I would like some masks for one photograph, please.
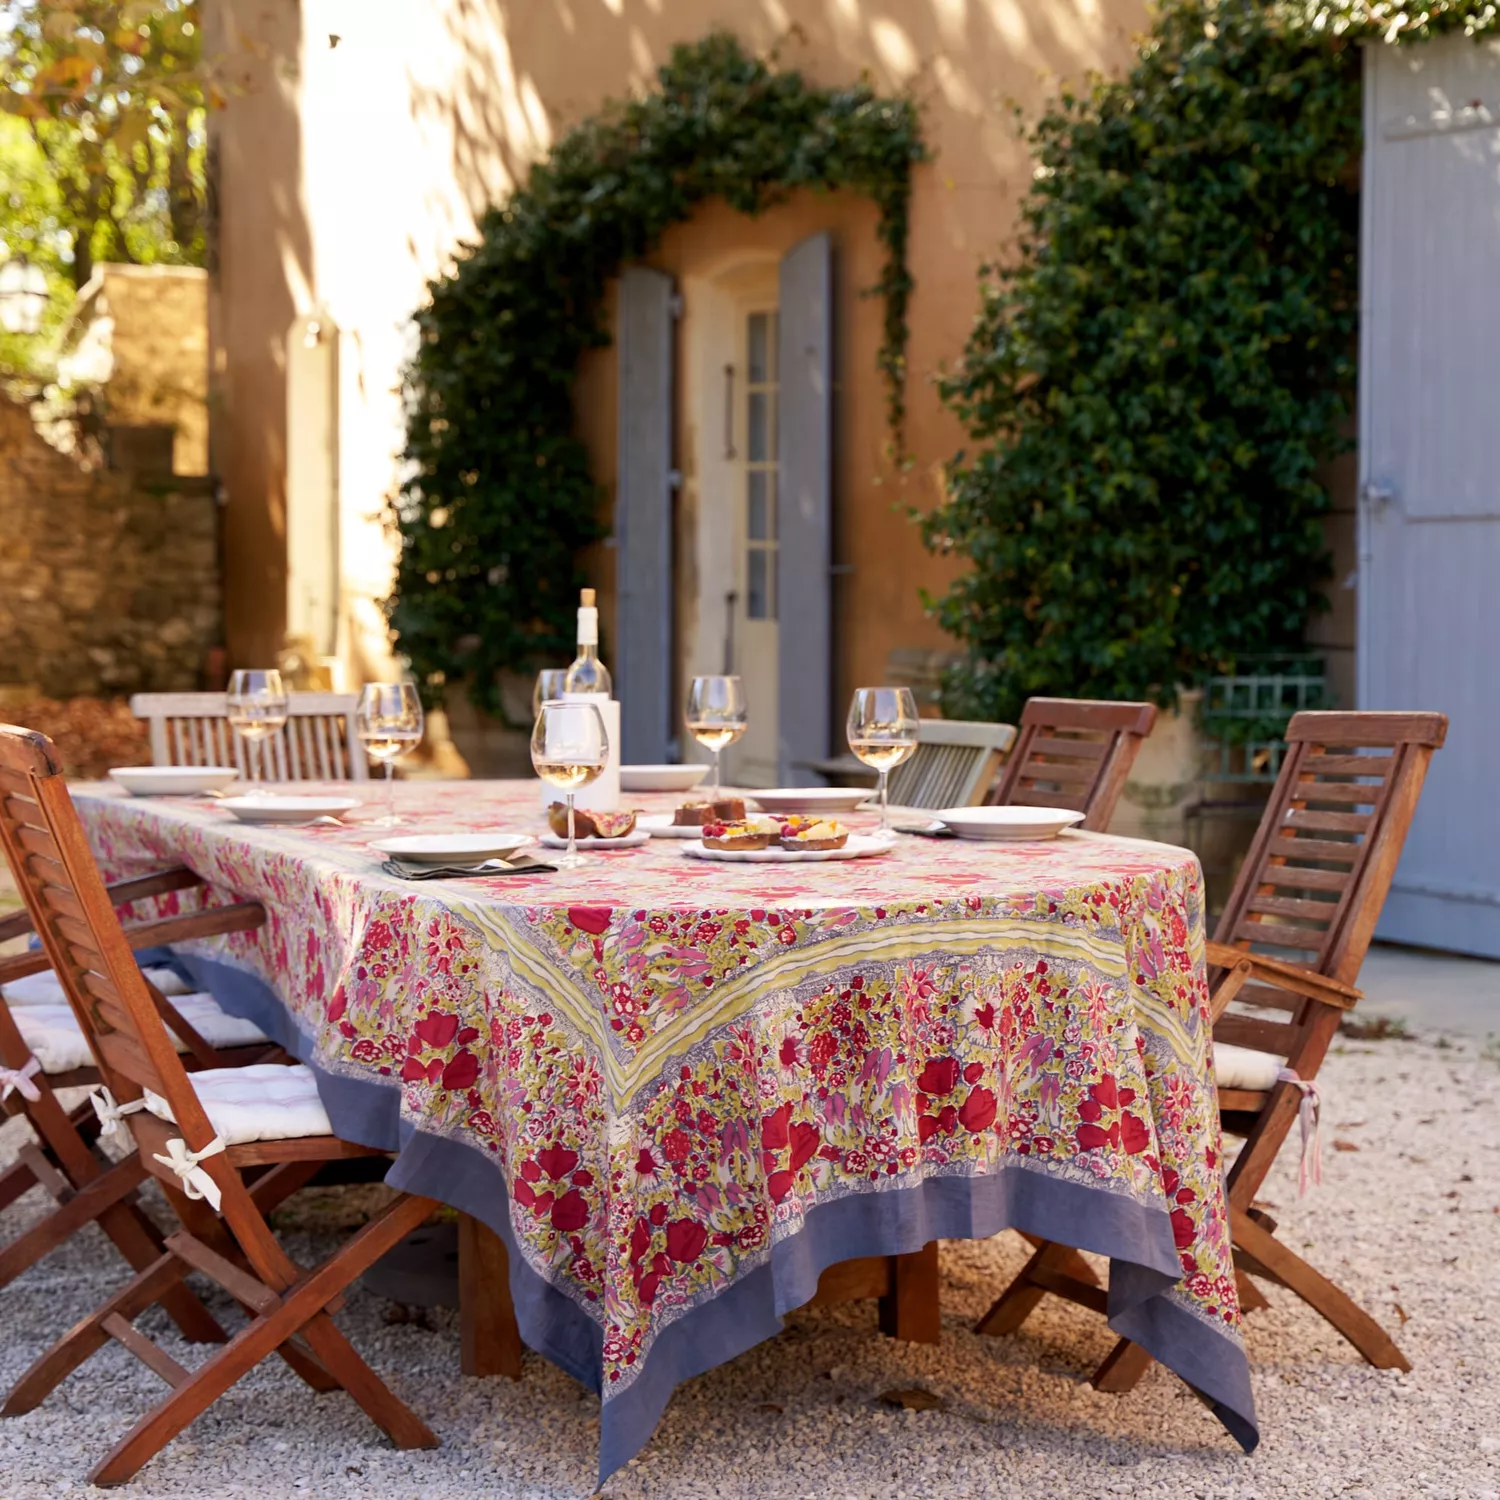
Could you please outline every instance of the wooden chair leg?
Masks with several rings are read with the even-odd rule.
[[[1269,1302],[1249,1274],[1236,1267],[1236,1284],[1242,1315],[1269,1307]]]
[[[89,1475],[90,1482],[103,1487],[123,1483],[261,1360],[301,1332],[327,1367],[342,1365],[349,1375],[355,1399],[401,1447],[435,1447],[439,1440],[360,1360],[356,1371],[321,1325],[323,1309],[390,1247],[428,1217],[434,1205],[430,1199],[402,1197],[363,1227],[335,1254],[305,1276],[149,1411]]]
[[[1021,1271],[975,1326],[975,1332],[989,1336],[999,1336],[1015,1332],[1048,1293],[1048,1288],[1033,1279],[1040,1273],[1056,1272],[1091,1286],[1098,1286],[1098,1277],[1076,1249],[1024,1235],[1027,1240],[1038,1247]]]
[[[62,1189],[62,1200],[44,1219],[0,1249],[0,1288],[7,1284],[86,1225],[104,1215],[127,1195],[135,1191],[147,1175],[137,1155],[133,1154],[78,1190]],[[151,1259],[155,1259],[160,1249],[153,1248]]]
[[[1153,1358],[1140,1346],[1127,1339],[1120,1339],[1092,1376],[1091,1383],[1097,1390],[1113,1393],[1125,1393],[1132,1389],[1150,1368]]]
[[[462,1373],[469,1376],[503,1375],[518,1381],[522,1375],[522,1344],[515,1318],[509,1279],[508,1253],[502,1239],[480,1221],[467,1214],[458,1216],[459,1277]]]
[[[1233,1241],[1318,1312],[1375,1367],[1410,1371],[1411,1365],[1379,1324],[1333,1283],[1325,1278],[1241,1209],[1230,1210]]]
[[[937,1344],[941,1342],[941,1305],[938,1243],[934,1240],[916,1252],[891,1257],[891,1276],[890,1291],[879,1299],[879,1322],[881,1330],[887,1336],[911,1342]]]

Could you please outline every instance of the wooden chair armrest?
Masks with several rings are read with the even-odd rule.
[[[0,959],[0,985],[40,972],[50,967],[50,961],[40,948]]]
[[[1346,1010],[1352,1009],[1363,996],[1362,990],[1305,968],[1227,945],[1209,942],[1205,953],[1210,965],[1230,971],[1248,963],[1250,970],[1246,977]]]
[[[28,935],[34,930],[29,911],[23,909],[0,919],[0,942]]]
[[[123,929],[132,950],[204,937],[257,929],[264,924],[267,915],[261,902],[250,901],[222,907],[214,907],[184,915],[124,925]]]
[[[184,866],[177,866],[161,871],[111,883],[105,887],[113,905],[117,907],[156,895],[198,886],[204,884],[202,876]]]

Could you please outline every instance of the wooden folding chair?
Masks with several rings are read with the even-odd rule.
[[[16,1384],[2,1411],[8,1415],[29,1411],[72,1371],[113,1338],[172,1387],[89,1475],[95,1485],[122,1483],[263,1358],[275,1352],[315,1390],[345,1388],[400,1447],[435,1447],[437,1438],[373,1373],[331,1321],[347,1286],[436,1207],[432,1200],[402,1194],[319,1266],[305,1271],[281,1249],[264,1215],[329,1161],[383,1154],[333,1135],[310,1071],[300,1065],[202,1070],[189,1076],[151,996],[93,859],[50,740],[29,731],[0,726],[0,777],[4,777],[0,834],[16,863],[24,897],[45,951],[95,1052],[110,1122],[128,1126],[142,1168],[157,1178],[183,1226],[135,1278],[40,1357]],[[192,1373],[133,1326],[136,1316],[165,1299],[194,1270],[214,1281],[251,1314],[250,1323]]]
[[[163,1241],[156,1226],[134,1201],[145,1172],[133,1155],[116,1164],[95,1150],[101,1124],[89,1099],[68,1112],[56,1098],[59,1089],[100,1084],[100,1076],[80,1030],[66,1058],[49,1058],[47,1067],[22,1030],[38,1009],[0,1004],[0,1116],[25,1116],[35,1136],[0,1175],[0,1211],[38,1185],[52,1197],[56,1207],[29,1229],[0,1247],[1,1288],[89,1223],[96,1221],[135,1269],[151,1264],[160,1254]],[[225,1032],[240,1044],[217,1047],[213,1030],[206,1036],[183,1015],[178,1003],[147,981],[148,992],[193,1067],[222,1067],[266,1061],[285,1054],[252,1027],[219,1014]],[[259,906],[221,907],[153,922],[130,924],[123,930],[133,949],[248,928],[264,919]],[[203,883],[190,869],[178,868],[107,886],[108,898],[116,907]],[[175,1288],[167,1307],[186,1337],[196,1341],[222,1341],[224,1333],[186,1288]],[[44,972],[48,962],[44,950],[0,958],[0,988]],[[13,822],[9,807],[0,822],[0,843],[20,885],[28,879],[25,861],[41,859],[6,835],[5,824]],[[0,942],[32,933],[32,917],[25,910],[0,921]],[[0,769],[0,798],[27,803],[19,777]]]
[[[1302,712],[1291,719],[1282,770],[1208,955],[1219,1106],[1225,1132],[1245,1141],[1226,1178],[1237,1277],[1244,1310],[1266,1305],[1251,1276],[1287,1286],[1331,1323],[1373,1366],[1406,1370],[1410,1364],[1374,1319],[1275,1236],[1275,1221],[1253,1202],[1294,1123],[1315,1131],[1316,1076],[1342,1017],[1359,999],[1356,980],[1393,878],[1433,751],[1443,745],[1448,720],[1436,713]],[[1048,1291],[1102,1312],[1105,1298],[1086,1262],[1067,1246],[1035,1241],[1038,1248],[1027,1265],[976,1327],[983,1334],[1014,1332]],[[1122,1339],[1092,1378],[1099,1390],[1130,1390],[1152,1361],[1141,1347]],[[1304,1134],[1304,1172],[1316,1163]],[[1296,957],[1295,963],[1256,950],[1268,947]]]
[[[915,753],[890,774],[889,799],[892,805],[931,810],[980,804],[988,793],[1005,752],[1017,738],[1015,726],[979,721],[924,719],[919,722],[919,742]]]
[[[225,693],[191,692],[183,693],[139,693],[130,698],[131,713],[148,724],[153,765],[234,765],[242,775],[266,782],[313,780],[369,780],[368,760],[357,737],[355,720],[358,698],[353,693],[303,692],[288,694],[288,720],[282,732],[257,745],[247,747],[233,731],[227,719],[227,701]]]
[[[1155,724],[1157,711],[1153,704],[1123,701],[1035,698],[1028,700],[1021,715],[1020,735],[989,805],[1035,805],[1068,808],[1086,813],[1083,829],[1106,832],[1141,745]]]

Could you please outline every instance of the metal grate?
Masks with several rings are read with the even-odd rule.
[[[1201,726],[1212,755],[1207,770],[1208,780],[1233,783],[1273,783],[1278,776],[1285,747],[1283,736],[1291,716],[1300,710],[1329,708],[1323,657],[1315,655],[1294,654],[1273,656],[1248,656],[1238,659],[1235,673],[1207,678],[1200,714]]]

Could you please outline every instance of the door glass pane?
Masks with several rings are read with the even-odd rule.
[[[773,523],[768,487],[771,476],[766,470],[754,469],[748,473],[748,536],[753,541],[771,540]]]
[[[769,341],[768,314],[756,313],[749,316],[747,325],[748,363],[748,379],[751,384],[764,384],[768,380],[769,358]]]
[[[748,584],[747,613],[750,619],[763,620],[770,617],[768,553],[761,548],[753,547],[748,551]]]
[[[766,501],[767,521],[766,538],[773,543],[778,539],[777,493],[778,481],[777,470],[773,468],[766,471],[767,489]]]
[[[748,401],[748,458],[751,463],[764,461],[768,457],[769,441],[769,412],[767,394],[763,391],[751,391]]]

